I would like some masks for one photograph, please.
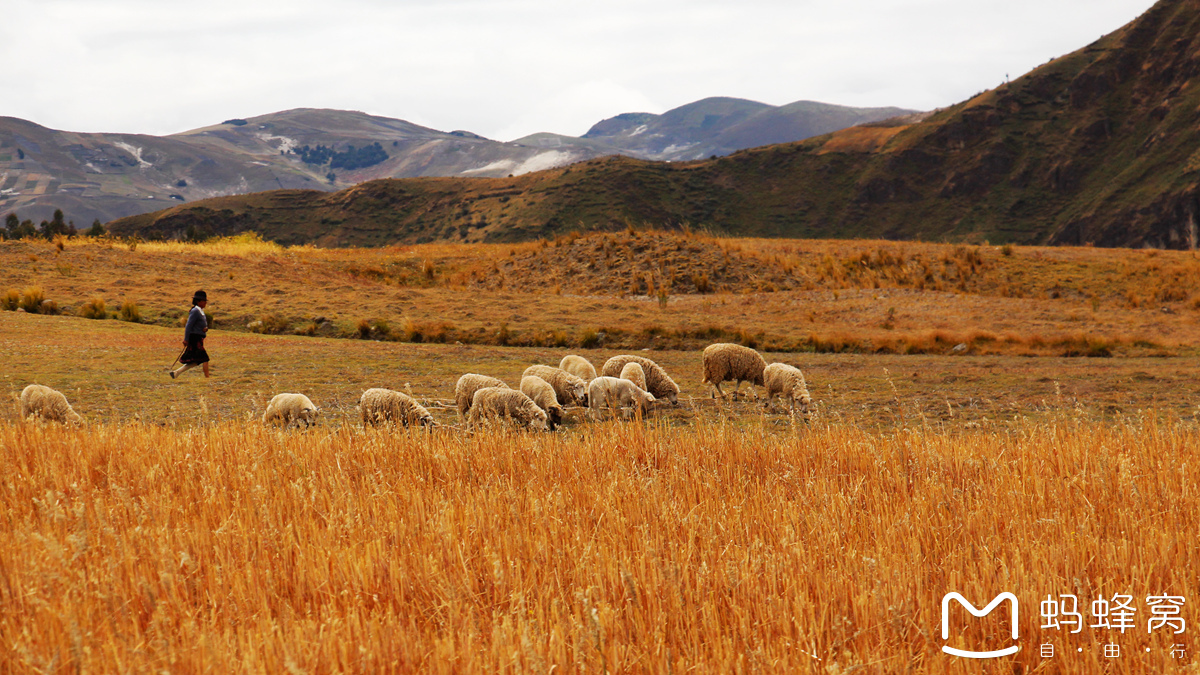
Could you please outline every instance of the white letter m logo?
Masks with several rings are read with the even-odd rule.
[[[1004,592],[997,596],[985,607],[981,610],[977,609],[960,594],[956,592],[950,592],[942,598],[942,640],[949,640],[949,617],[948,612],[951,599],[956,600],[975,617],[984,617],[1005,600],[1011,600],[1011,633],[1013,641],[1018,639],[1018,600],[1015,595],[1010,592]],[[1019,645],[1013,645],[1005,649],[983,652],[961,650],[947,646],[942,647],[943,651],[952,655],[970,658],[995,658],[1014,654],[1019,651]]]

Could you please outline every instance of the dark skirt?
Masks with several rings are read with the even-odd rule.
[[[208,362],[210,359],[206,351],[201,345],[204,338],[196,335],[188,335],[186,348],[179,361],[184,364],[200,364]]]

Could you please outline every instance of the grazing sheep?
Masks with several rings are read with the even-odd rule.
[[[533,400],[536,405],[546,413],[548,430],[553,430],[562,422],[564,411],[558,402],[553,387],[547,382],[536,376],[527,376],[522,378],[519,390]]]
[[[567,355],[560,361],[559,368],[588,382],[596,378],[597,374],[595,367],[586,358],[575,355]]]
[[[645,372],[641,365],[635,362],[630,362],[625,364],[620,373],[620,379],[625,379],[631,381],[643,390],[647,390]]]
[[[408,426],[435,426],[434,420],[428,410],[407,394],[383,388],[373,388],[365,391],[360,398],[359,405],[364,426],[372,426],[387,422]]]
[[[666,399],[673,405],[677,405],[680,388],[667,374],[665,370],[652,360],[634,355],[621,355],[610,358],[602,367],[602,376],[619,377],[626,364],[630,362],[636,362],[642,367],[647,385],[645,390],[654,395],[658,399]]]
[[[589,393],[590,409],[593,415],[597,414],[604,405],[614,409],[637,407],[643,415],[647,414],[651,404],[656,400],[654,395],[642,389],[628,379],[617,378],[608,376],[601,376],[589,383]]]
[[[46,386],[35,384],[31,384],[24,388],[20,395],[21,417],[26,418],[32,415],[40,416],[45,420],[74,425],[81,425],[85,422],[82,417],[75,412],[63,394]]]
[[[509,388],[507,384],[496,378],[479,374],[469,373],[461,376],[455,386],[455,399],[460,416],[465,418],[471,408],[474,393],[480,389],[491,387]]]
[[[587,406],[587,383],[583,379],[564,370],[552,366],[534,365],[524,371],[523,376],[532,376],[539,377],[547,382],[554,388],[557,399],[561,404]]]
[[[264,424],[281,423],[286,428],[295,422],[298,426],[302,421],[306,427],[315,424],[319,410],[306,395],[294,393],[281,393],[273,397],[267,407],[262,419]]]
[[[764,374],[764,380],[767,398],[765,406],[769,407],[775,396],[790,400],[792,412],[796,411],[796,404],[800,403],[800,413],[807,415],[811,399],[804,376],[800,370],[790,365],[782,363],[773,363],[765,367]]]
[[[547,424],[547,415],[535,402],[524,393],[504,387],[489,387],[477,391],[473,398],[469,419],[471,427],[478,427],[484,420],[504,418],[510,419],[519,427],[537,431],[545,431]]]
[[[748,382],[752,384],[751,390],[753,394],[753,385],[763,386],[763,373],[766,366],[765,361],[757,351],[741,345],[730,343],[718,343],[707,346],[703,352],[703,382],[712,386],[714,398],[725,398],[719,384],[725,381],[736,381],[737,385],[733,395],[736,400],[742,382]]]

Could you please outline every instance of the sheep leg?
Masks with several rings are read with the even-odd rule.
[[[720,386],[720,381],[711,383],[714,390],[711,392],[712,398],[717,399],[724,399],[725,396]]]

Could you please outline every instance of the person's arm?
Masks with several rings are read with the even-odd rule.
[[[197,319],[195,311],[189,311],[188,319],[185,325],[185,331],[184,344],[186,345],[188,337],[192,334],[197,324]]]

